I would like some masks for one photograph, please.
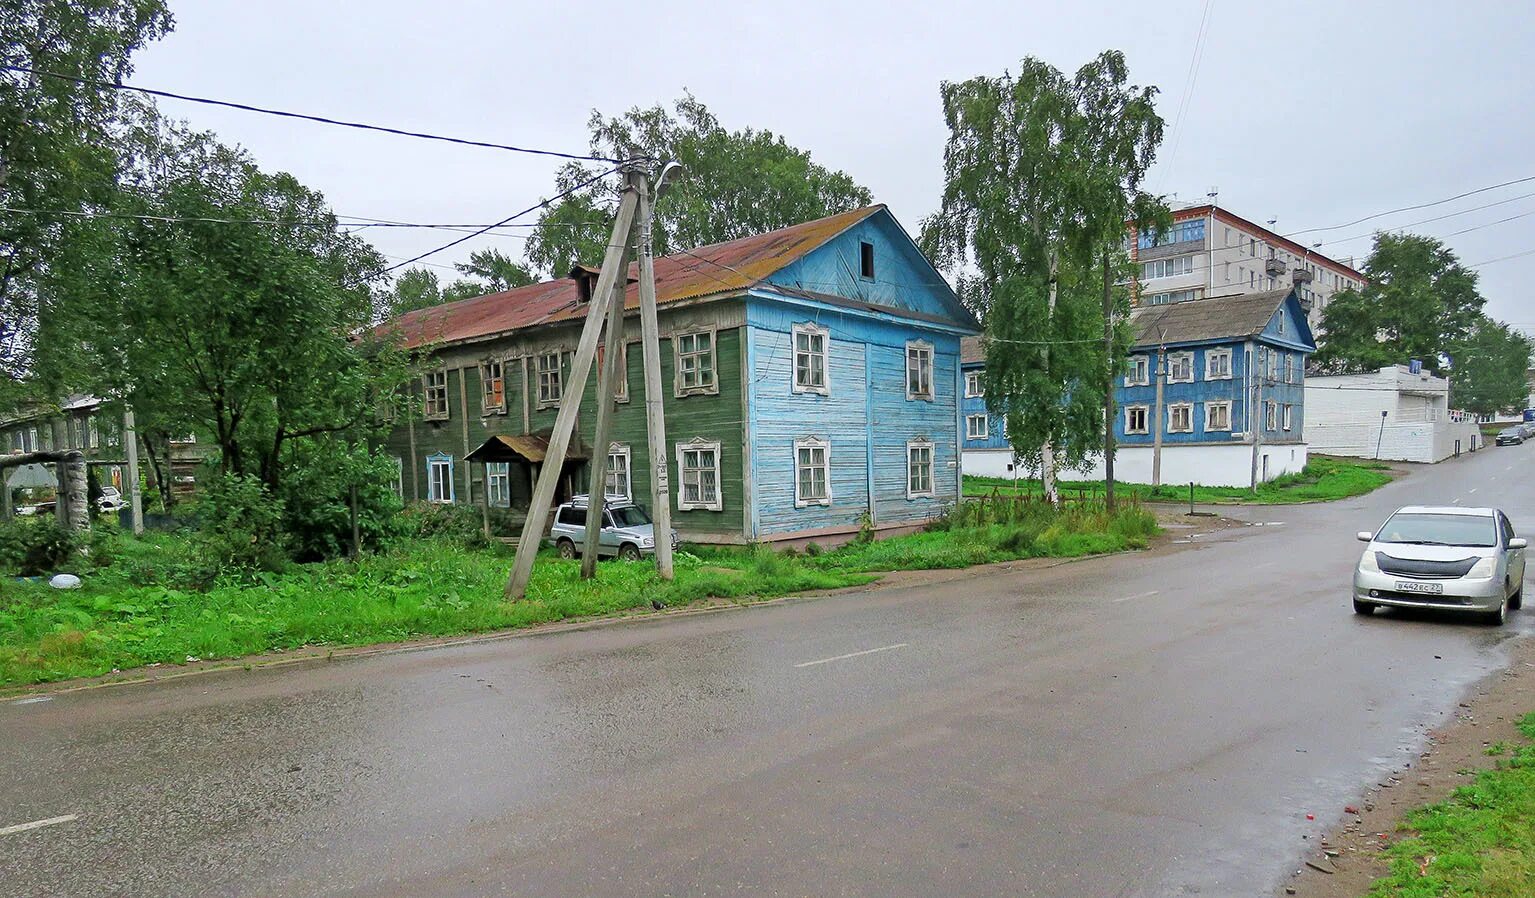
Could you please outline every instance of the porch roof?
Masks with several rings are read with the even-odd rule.
[[[466,461],[491,463],[514,462],[542,464],[548,451],[548,435],[529,434],[525,435],[502,435],[494,435],[465,456]],[[566,461],[587,459],[588,455],[583,447],[572,444],[566,454]]]

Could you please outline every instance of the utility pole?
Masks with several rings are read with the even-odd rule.
[[[1154,420],[1153,425],[1153,448],[1152,487],[1161,486],[1161,463],[1164,423],[1164,390],[1167,373],[1167,357],[1165,341],[1159,345],[1156,371]]]
[[[1114,427],[1116,419],[1115,397],[1115,383],[1119,369],[1114,353],[1113,331],[1114,323],[1108,249],[1103,252],[1103,293],[1104,345],[1109,375],[1105,388],[1104,421],[1105,506],[1107,511],[1113,512],[1116,505],[1114,463],[1115,450]]]
[[[1264,427],[1266,423],[1266,414],[1262,404],[1263,348],[1250,346],[1248,372],[1252,398],[1248,419],[1252,436],[1251,477],[1251,489],[1256,491],[1259,484],[1259,461]]]
[[[653,254],[653,204],[664,192],[671,177],[681,170],[674,162],[667,162],[657,177],[655,196],[651,196],[647,185],[642,180],[638,187],[640,212],[639,255],[639,287],[649,462],[651,467],[653,529],[657,572],[662,580],[670,580],[674,577],[671,537],[671,496],[665,423]]]
[[[570,371],[570,382],[561,402],[540,473],[533,492],[514,563],[505,591],[506,599],[517,600],[524,595],[548,520],[550,509],[566,458],[601,329],[605,303],[598,297],[609,298],[615,281],[624,281],[627,274],[620,263],[625,257],[638,202],[644,183],[644,173],[632,167],[625,171],[625,186],[613,229]],[[647,404],[652,400],[647,377]]]
[[[144,532],[142,496],[140,478],[135,414],[130,406],[124,409],[123,442],[126,453],[127,469],[127,481],[130,509],[131,531],[136,537]]]
[[[589,466],[587,514],[580,577],[587,580],[594,576],[598,559],[600,532],[606,496],[605,485],[620,361],[623,354],[624,336],[624,303],[627,284],[628,244],[626,239],[619,265],[622,276],[614,280],[610,294],[602,300],[594,297],[594,302],[606,301],[607,309],[604,356],[596,392],[597,408],[593,450],[594,454]],[[639,190],[645,190],[642,181]]]

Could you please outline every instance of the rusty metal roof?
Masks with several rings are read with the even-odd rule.
[[[721,294],[735,294],[757,285],[773,273],[881,209],[883,205],[874,205],[765,233],[677,253],[654,260],[658,304]],[[587,308],[579,304],[577,280],[563,278],[409,312],[378,327],[377,334],[397,334],[405,348],[467,341],[552,322],[583,318]],[[625,305],[629,309],[638,309],[637,263],[630,263]]]
[[[498,462],[521,461],[532,463],[543,463],[548,450],[548,439],[546,434],[510,435],[501,434],[493,436],[464,457],[467,462]],[[583,447],[572,443],[567,452],[567,461],[584,459],[588,457]]]

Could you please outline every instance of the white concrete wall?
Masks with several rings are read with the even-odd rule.
[[[1439,462],[1454,455],[1458,440],[1460,452],[1468,452],[1483,445],[1479,429],[1475,424],[1444,421],[1408,423],[1386,423],[1383,428],[1378,419],[1374,424],[1305,424],[1305,436],[1313,451],[1333,455],[1426,463]]]
[[[1448,404],[1449,380],[1410,372],[1407,367],[1398,365],[1363,374],[1307,378],[1305,436],[1314,451],[1343,456],[1434,463],[1454,455],[1458,440],[1460,452],[1468,452],[1482,441],[1476,425],[1450,422]]]
[[[1206,486],[1248,486],[1251,482],[1252,449],[1249,444],[1208,446],[1163,446],[1160,477],[1164,484],[1185,484],[1192,482]],[[1301,471],[1309,458],[1310,447],[1305,444],[1273,444],[1260,447],[1260,472],[1263,458],[1267,458],[1267,479]],[[1115,456],[1115,475],[1118,482],[1148,484],[1152,482],[1153,450],[1149,447],[1120,447]],[[1010,450],[968,450],[963,455],[964,472],[968,475],[1012,478],[1015,473],[1006,467],[1012,462]],[[1105,476],[1102,458],[1094,457],[1087,471],[1061,471],[1062,479],[1100,480]],[[1037,476],[1037,470],[1024,469],[1017,472],[1021,478]]]

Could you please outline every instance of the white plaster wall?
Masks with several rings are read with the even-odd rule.
[[[1474,424],[1443,421],[1386,423],[1383,428],[1378,419],[1374,423],[1338,424],[1313,424],[1308,420],[1305,426],[1305,436],[1312,449],[1321,453],[1354,457],[1427,463],[1435,463],[1453,456],[1457,439],[1462,453],[1481,447],[1482,441],[1478,427]]]
[[[963,451],[962,460],[963,473],[968,476],[976,476],[1012,478],[1015,473],[1009,469],[1013,458],[1012,449],[968,449]],[[1024,477],[1029,476],[1026,472],[1020,471],[1017,476]]]
[[[1248,444],[1210,446],[1165,446],[1162,451],[1161,471],[1163,484],[1185,484],[1191,482],[1207,486],[1248,486],[1251,482],[1252,449]],[[1117,482],[1151,484],[1153,450],[1149,447],[1122,447],[1115,453],[1115,474]],[[1307,444],[1273,444],[1260,447],[1261,456],[1268,458],[1268,479],[1300,471],[1306,464],[1311,449]],[[964,472],[968,475],[1012,478],[1015,473],[1007,468],[1012,459],[1010,450],[968,450],[963,455]],[[1061,471],[1062,479],[1102,480],[1105,474],[1101,456],[1096,456],[1085,471]],[[1037,476],[1037,471],[1022,468],[1016,475],[1025,478]]]

